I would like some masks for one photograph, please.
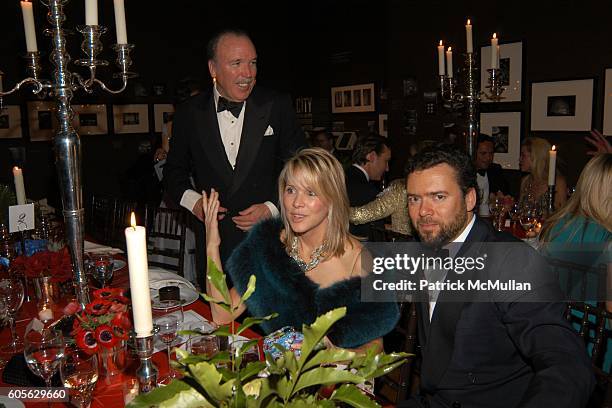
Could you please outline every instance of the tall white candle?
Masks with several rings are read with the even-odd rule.
[[[25,191],[23,173],[21,168],[14,166],[13,171],[14,181],[16,194],[17,204],[20,205],[26,204],[26,195]]]
[[[496,35],[496,33],[494,33],[492,38],[491,39],[491,68],[494,69],[498,69],[499,67],[499,56],[498,39]]]
[[[555,145],[554,144],[549,152],[549,158],[548,181],[548,185],[553,187],[556,183],[556,163],[557,153]]]
[[[450,78],[454,77],[453,76],[453,71],[452,52],[452,47],[448,47],[448,49],[446,52],[446,60],[447,76]]]
[[[472,27],[470,19],[468,19],[466,25],[465,24],[466,32],[466,41],[467,45],[466,47],[467,53],[473,53],[473,46],[472,31]]]
[[[148,268],[146,237],[146,229],[142,226],[136,226],[135,216],[132,212],[131,219],[131,227],[125,228],[125,234],[127,247],[131,297],[135,331],[137,337],[145,337],[150,336],[153,330]]]
[[[37,45],[35,27],[33,12],[32,3],[28,1],[20,1],[21,6],[26,40],[26,47],[28,52],[37,52]]]
[[[97,0],[85,0],[85,17],[86,15],[85,23],[86,25],[97,26],[98,24],[98,7]]]
[[[113,0],[114,4],[114,9],[116,29],[117,44],[128,44],[127,39],[127,35],[125,13],[124,0]]]
[[[438,60],[439,76],[441,76],[445,75],[444,53],[444,46],[442,40],[440,40],[438,47],[437,45],[438,55]]]

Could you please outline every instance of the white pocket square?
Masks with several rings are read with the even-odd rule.
[[[266,130],[264,134],[264,136],[269,136],[274,134],[274,132],[273,128],[269,125]]]

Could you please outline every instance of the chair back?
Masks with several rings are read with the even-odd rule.
[[[176,271],[179,275],[184,276],[184,267],[187,213],[182,209],[161,208],[147,207],[145,216],[147,229],[148,246],[147,250],[149,257],[148,261],[149,265],[156,266],[169,270]]]

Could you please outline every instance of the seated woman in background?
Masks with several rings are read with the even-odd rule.
[[[575,193],[571,196],[567,203],[547,219],[540,236],[544,253],[549,257],[580,264],[595,268],[602,264],[607,264],[607,276],[612,272],[610,255],[612,235],[612,154],[606,153],[597,155],[587,163],[578,180]],[[580,296],[579,291],[606,291],[608,288],[597,288],[601,277],[595,274],[586,278],[586,284],[582,290],[582,276],[568,276],[567,271],[559,270],[560,282],[563,289],[572,291],[567,294],[575,300],[584,301],[588,294]],[[612,363],[612,342],[609,338],[605,357],[604,370],[609,373]],[[606,301],[606,309],[612,313],[612,302]]]
[[[246,289],[250,274],[257,277],[256,291],[236,313],[241,314],[247,307],[252,315],[263,316],[276,312],[279,316],[260,325],[267,334],[288,325],[300,330],[303,324],[310,324],[320,315],[332,309],[347,306],[347,315],[335,324],[329,334],[329,340],[338,347],[351,348],[375,346],[379,350],[383,349],[381,337],[393,329],[399,317],[397,303],[361,303],[361,281],[364,274],[361,265],[362,245],[349,234],[348,203],[343,170],[338,161],[328,152],[318,148],[304,149],[286,163],[280,175],[278,185],[281,219],[267,219],[256,225],[228,259],[225,268],[235,286],[231,290],[232,301],[237,304],[240,296]],[[209,196],[202,194],[205,215],[207,255],[217,266],[221,265],[219,253],[220,241],[217,218],[219,204],[218,193],[213,190]],[[211,307],[214,321],[223,325],[232,319],[232,315],[213,303]],[[210,296],[221,300],[221,294],[208,283],[206,290]]]
[[[520,152],[520,171],[530,173],[521,180],[520,193],[520,202],[531,201],[539,203],[542,208],[546,208],[546,193],[548,189],[548,175],[549,153],[551,145],[547,140],[535,137],[527,137],[522,144]],[[554,205],[554,208],[560,208],[567,200],[567,184],[565,178],[557,170]]]

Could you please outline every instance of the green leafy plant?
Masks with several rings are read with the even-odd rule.
[[[245,342],[234,352],[222,352],[210,357],[192,354],[176,348],[178,362],[172,364],[184,373],[184,377],[166,386],[136,397],[128,406],[132,408],[153,407],[234,407],[238,408],[281,407],[334,407],[341,404],[357,407],[379,407],[377,403],[363,393],[357,386],[366,381],[389,373],[406,361],[407,353],[376,353],[373,349],[360,353],[340,348],[324,348],[323,339],[335,322],[345,316],[347,308],[341,307],[319,316],[313,324],[303,326],[303,340],[300,357],[276,344],[283,356],[275,360],[267,354],[265,362],[251,362],[242,366],[242,355],[257,344],[257,340]],[[236,309],[254,293],[256,284],[255,276],[251,276],[248,286],[238,305],[232,305],[224,274],[209,260],[208,278],[221,294],[224,300],[219,301],[203,295],[206,300],[215,303],[233,315]],[[246,318],[237,331],[234,321],[214,332],[220,336],[236,336],[253,325],[275,317],[274,314],[261,318]],[[335,386],[325,397],[320,391],[325,386]],[[189,330],[182,333],[194,333]]]

